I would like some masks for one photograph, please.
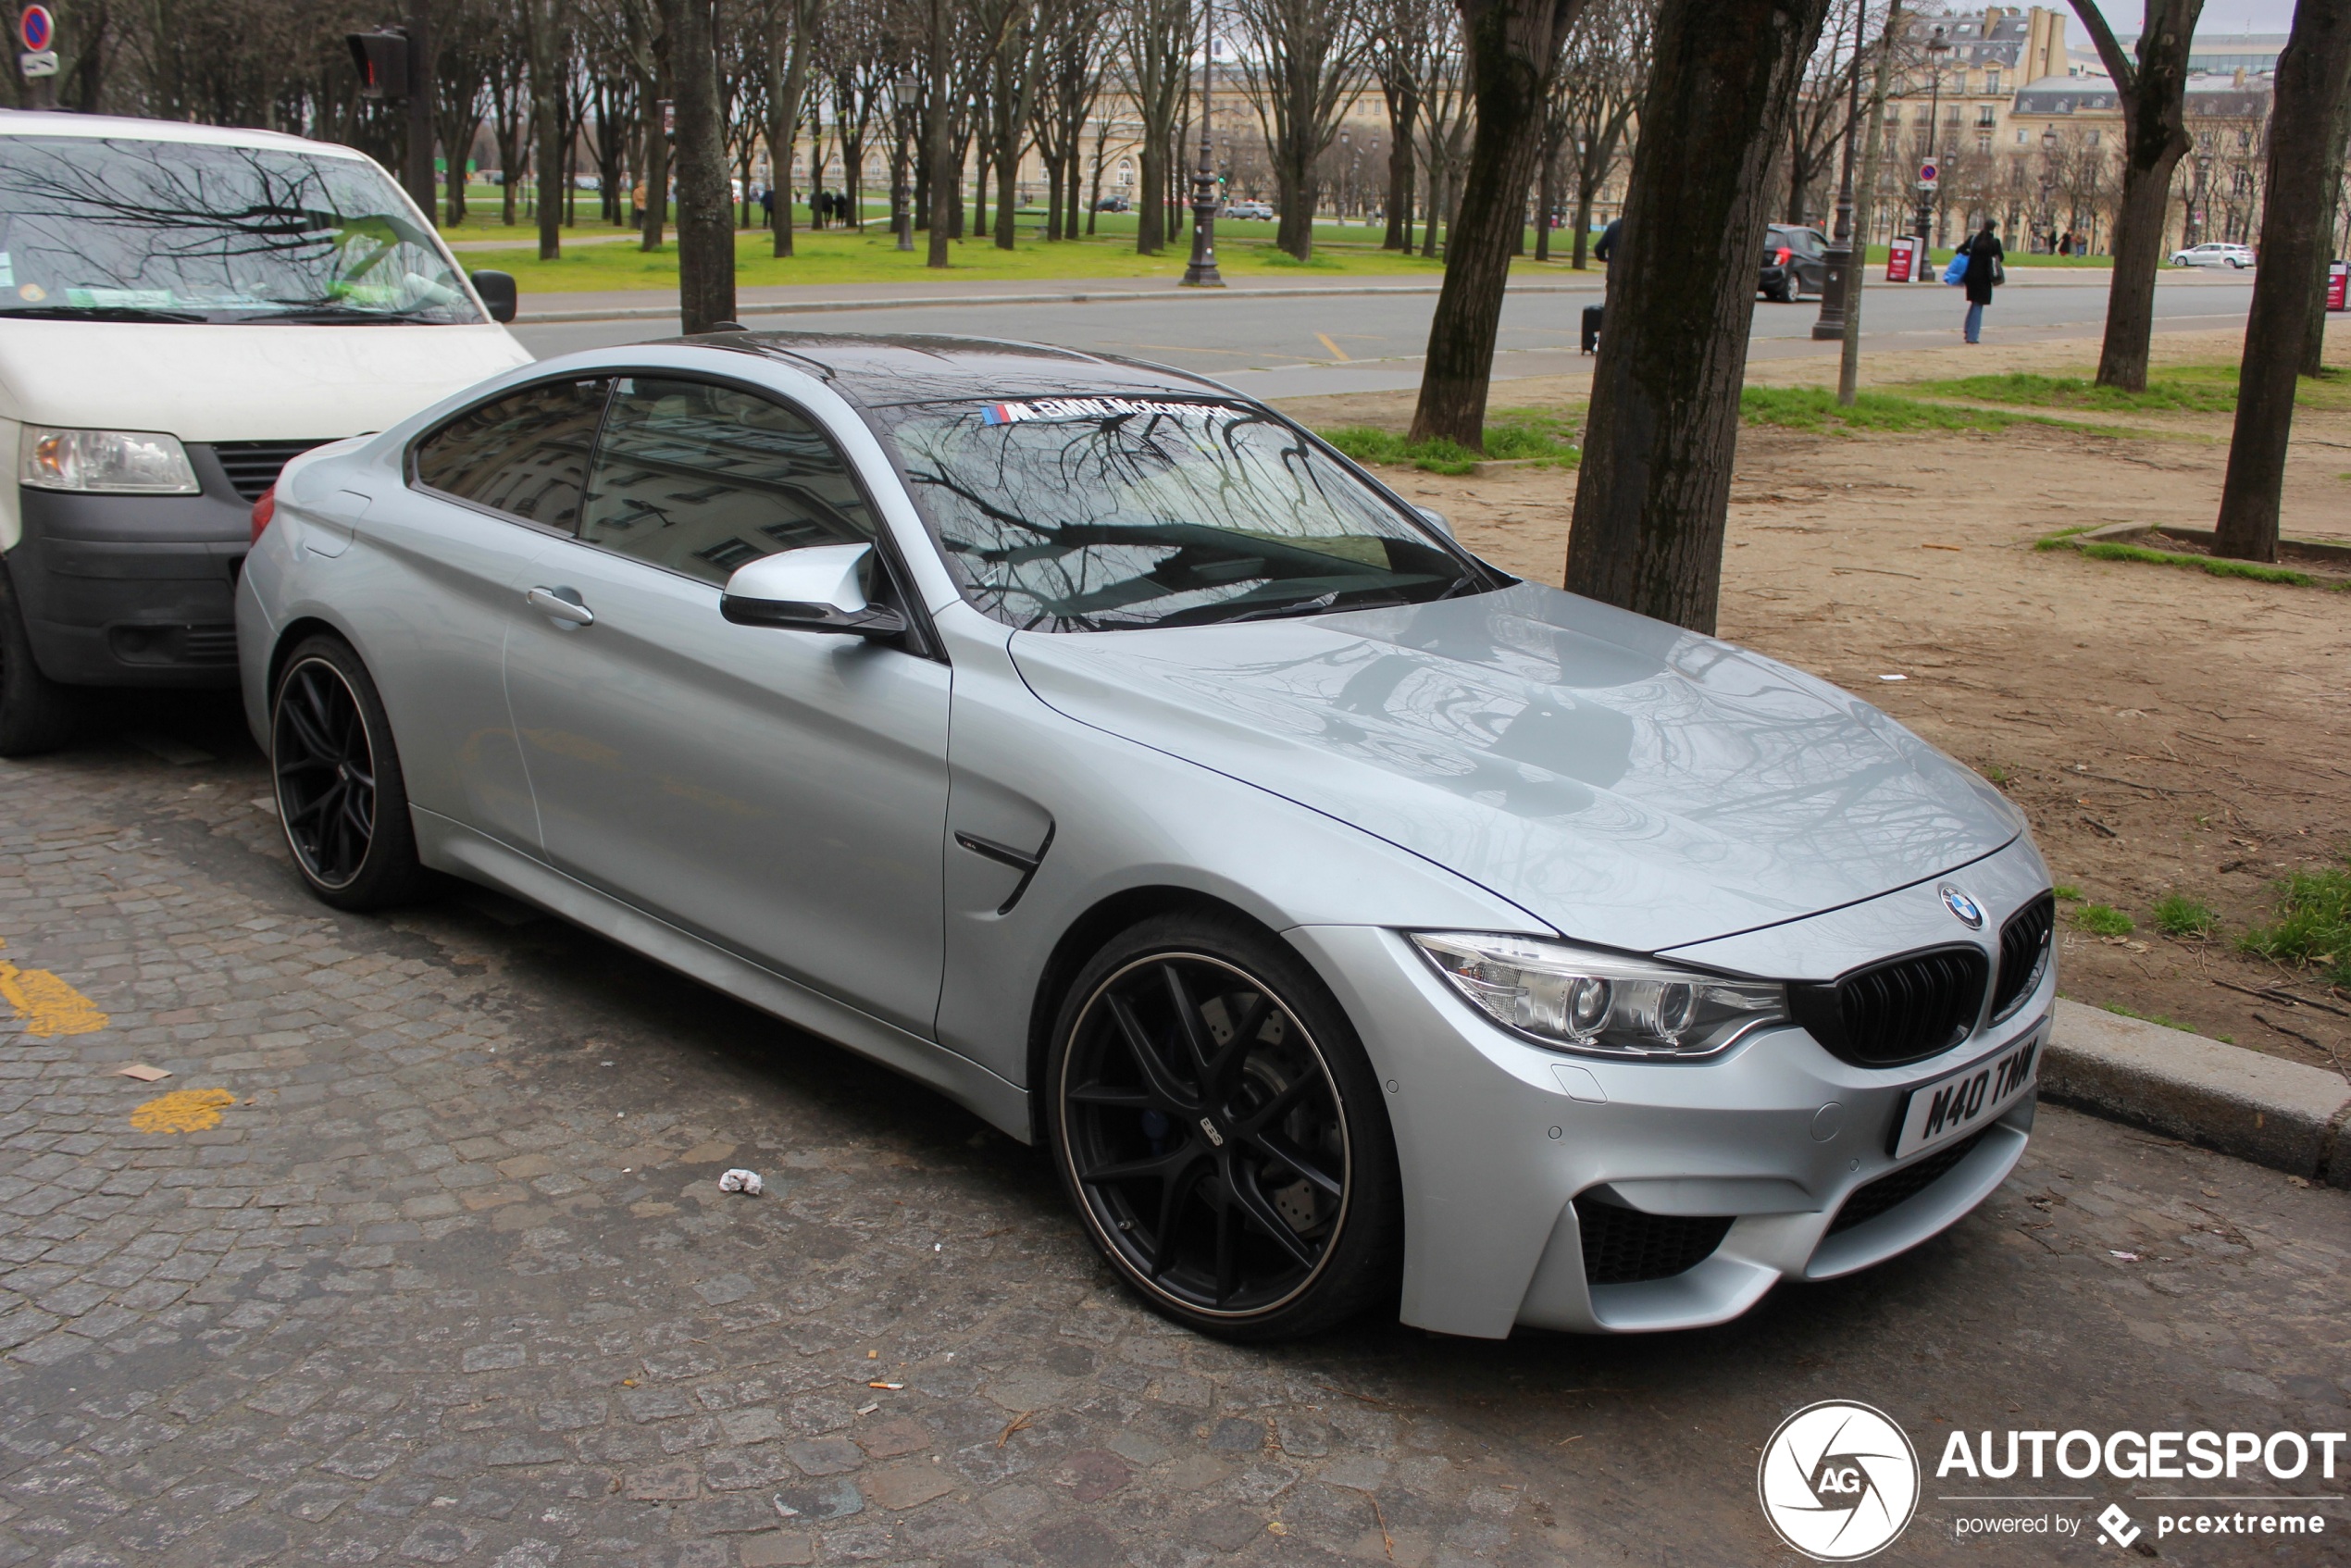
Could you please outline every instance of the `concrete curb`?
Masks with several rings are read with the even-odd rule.
[[[2325,1184],[2351,1188],[2351,1087],[2342,1076],[2068,1001],[2059,1001],[2040,1075],[2044,1098]]]
[[[736,317],[766,315],[908,308],[954,308],[1004,305],[1100,304],[1136,300],[1311,298],[1388,294],[1436,295],[1440,284],[1373,285],[1369,284],[1296,287],[1144,290],[1137,289],[1008,294],[977,294],[952,297],[898,297],[741,303]],[[679,313],[676,305],[646,307],[634,306],[519,312],[516,325],[598,320],[675,318]],[[1598,293],[1604,291],[1604,280],[1586,283],[1541,283],[1513,286],[1511,292],[1527,294]]]

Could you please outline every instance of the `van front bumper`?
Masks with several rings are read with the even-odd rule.
[[[6,554],[6,566],[41,670],[53,681],[81,686],[231,687],[237,681],[232,590],[251,537],[251,504],[208,492],[166,496],[70,493],[20,488],[21,540]]]

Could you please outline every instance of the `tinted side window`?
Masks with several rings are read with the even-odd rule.
[[[460,414],[419,443],[416,458],[417,479],[431,488],[541,525],[568,530],[576,526],[589,461],[609,383],[600,379],[537,383]]]
[[[808,419],[754,394],[703,383],[641,377],[618,381],[599,444],[579,530],[582,541],[720,586],[744,563],[779,551],[809,545],[869,541],[874,525],[846,463]]]

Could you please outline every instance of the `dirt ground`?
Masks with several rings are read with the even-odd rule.
[[[1872,701],[1948,753],[1996,779],[2026,811],[2057,879],[2137,922],[2131,937],[2096,938],[2065,922],[2060,964],[2064,994],[2351,1075],[2351,995],[2236,951],[2236,938],[2272,915],[2273,883],[2289,869],[2332,865],[2351,850],[2351,592],[2213,578],[2199,571],[2033,549],[2057,529],[2126,521],[2210,528],[2227,460],[2227,415],[2082,415],[2146,433],[2126,438],[2031,426],[1993,434],[1819,435],[1751,425],[1742,431],[1729,520],[1720,634],[1816,673]],[[1410,498],[1445,512],[1472,549],[1536,580],[1561,581],[1575,476],[1552,467],[1488,465],[1457,479],[1391,467],[1382,475]],[[2289,536],[2351,541],[2351,414],[2303,411],[2295,418],[2283,530]],[[2096,342],[1920,350],[1872,360],[1864,383],[1889,392],[1906,380],[2019,370],[2088,375]],[[1370,394],[1286,403],[1309,425],[1408,425],[1411,394]],[[2176,941],[2155,931],[2151,906],[2174,890],[2204,902],[2220,916],[2213,940]],[[1498,383],[1494,406],[1568,408],[1585,401],[1586,377]],[[2239,348],[2229,333],[2158,336],[2157,364],[2227,361]],[[1751,382],[1788,385],[1834,381],[1834,360],[1782,360],[1751,366]],[[2351,365],[2351,328],[2336,326],[2328,357]]]

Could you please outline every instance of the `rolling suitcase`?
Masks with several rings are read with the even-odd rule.
[[[1592,305],[1583,308],[1581,318],[1581,353],[1585,355],[1596,355],[1602,322],[1603,305]]]

